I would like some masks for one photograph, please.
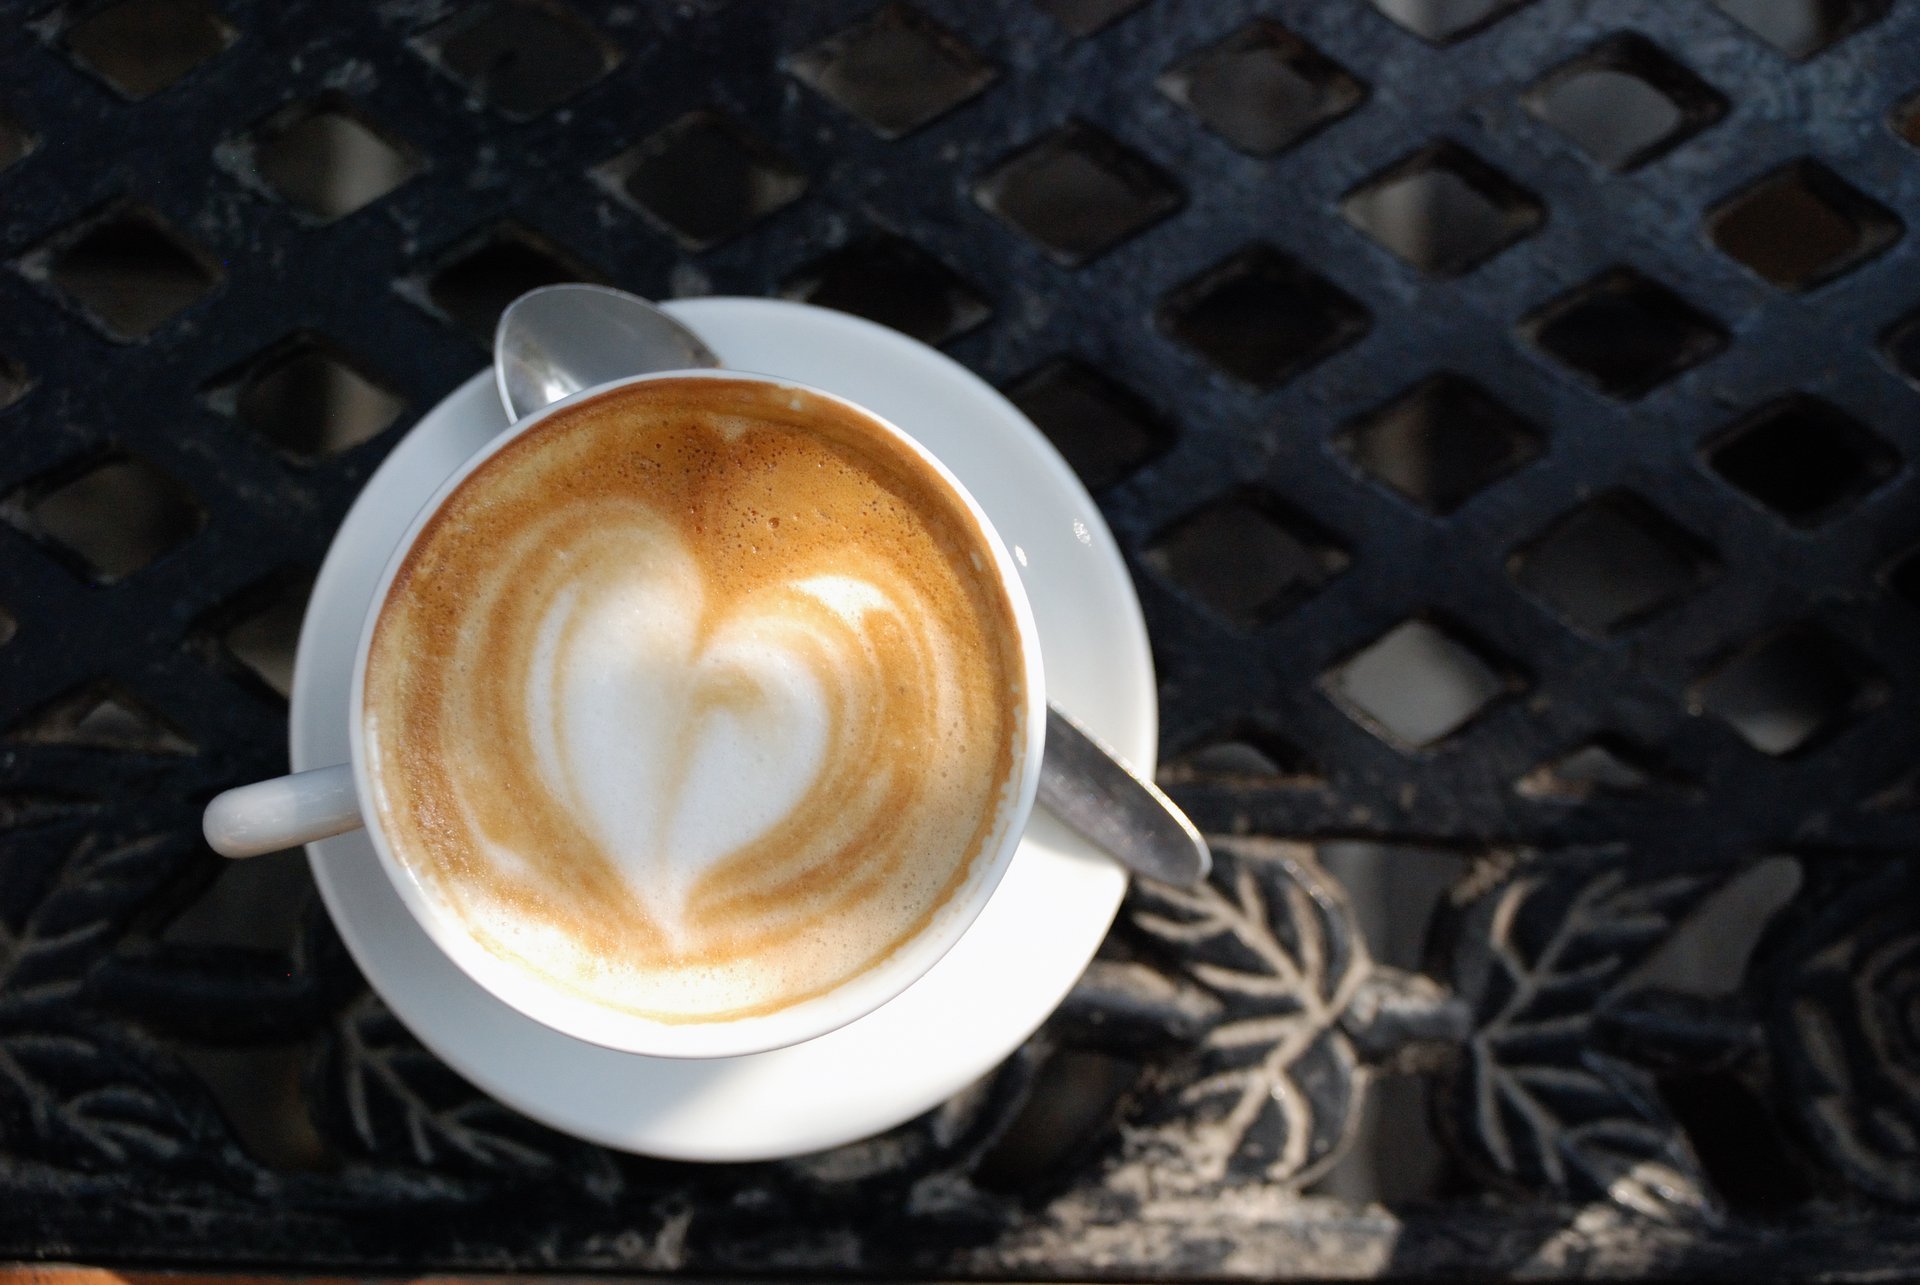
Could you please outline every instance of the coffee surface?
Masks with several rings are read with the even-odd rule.
[[[374,631],[363,709],[376,806],[395,853],[435,903],[490,950],[551,982],[621,1010],[669,1021],[720,1020],[776,1010],[826,992],[878,963],[929,925],[995,854],[1019,766],[1023,667],[1015,618],[979,525],[934,471],[864,414],[803,392],[744,381],[696,378],[641,382],[563,410],[501,450],[460,485],[421,534],[395,581]]]

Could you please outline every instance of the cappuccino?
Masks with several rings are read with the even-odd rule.
[[[559,410],[481,464],[447,498],[412,545],[376,621],[364,679],[364,738],[376,810],[394,855],[441,913],[492,952],[552,984],[623,1012],[667,1022],[719,1021],[769,1013],[827,993],[879,964],[935,922],[997,851],[1022,772],[1024,655],[1015,614],[982,527],[942,476],[879,422],[851,407],[792,388],[727,378],[668,378],[627,385]]]

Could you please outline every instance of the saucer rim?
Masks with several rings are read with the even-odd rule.
[[[1019,662],[1009,774],[994,783],[989,840],[962,868],[963,879],[937,914],[866,966],[818,995],[735,1020],[667,1019],[615,1009],[497,955],[458,923],[397,855],[389,829],[375,822],[362,830],[408,911],[436,948],[497,1001],[572,1040],[635,1056],[682,1059],[743,1058],[820,1038],[890,1002],[926,973],[961,939],[986,906],[1019,852],[1036,798],[1044,752],[1046,687],[1042,641],[1015,559],[980,503],[935,455],[894,422],[833,392],[792,378],[716,367],[704,370],[647,372],[580,389],[507,425],[434,486],[383,563],[353,653],[348,729],[355,783],[361,799],[374,798],[377,784],[368,755],[365,710],[368,655],[375,644],[376,623],[416,544],[448,501],[495,458],[544,424],[586,402],[643,385],[670,380],[732,381],[823,400],[869,422],[924,464],[980,537],[1011,617]]]
[[[1053,999],[1031,1022],[1024,1022],[1025,1034],[1006,1049],[994,1044],[991,1055],[978,1058],[956,1084],[952,1073],[936,1076],[931,1066],[922,1069],[921,1081],[938,1081],[940,1089],[915,1095],[918,1103],[909,1111],[893,1105],[855,1122],[841,1117],[828,1127],[794,1128],[786,1140],[771,1146],[733,1139],[692,1146],[635,1139],[631,1127],[624,1135],[539,1100],[539,1093],[493,1072],[484,1054],[475,1054],[459,1026],[425,1030],[407,1014],[433,997],[422,993],[396,1002],[389,988],[407,989],[413,981],[390,974],[391,963],[363,957],[379,949],[359,941],[345,889],[333,886],[336,874],[349,881],[354,877],[350,862],[335,867],[344,845],[367,843],[364,835],[351,835],[309,846],[309,858],[324,901],[351,953],[373,987],[417,1038],[466,1078],[516,1110],[563,1132],[614,1148],[662,1158],[707,1161],[734,1161],[786,1157],[871,1136],[919,1115],[1002,1061],[1038,1028],[1079,975],[1105,935],[1127,886],[1125,875],[1101,857],[1092,858],[1114,874],[1105,884],[1112,896],[1081,908],[1088,913],[1073,917],[1075,926],[1084,925],[1085,941],[1076,967],[1060,981]],[[1031,457],[1021,463],[1046,475],[1043,485],[1061,510],[1077,510],[1076,533],[1112,571],[1122,600],[1113,604],[1124,619],[1109,622],[1095,647],[1110,647],[1114,663],[1143,685],[1137,692],[1133,723],[1116,739],[1150,768],[1158,710],[1143,618],[1125,563],[1089,495],[1048,441],[1003,395],[941,352],[862,319],[789,301],[742,298],[708,298],[667,304],[698,330],[703,321],[753,329],[752,311],[767,310],[787,314],[774,328],[800,318],[800,326],[857,335],[863,345],[894,349],[904,361],[918,363],[930,378],[959,379],[992,397]],[[468,430],[485,399],[475,398],[474,385],[490,382],[485,367],[424,413],[367,481],[331,542],[313,593],[316,601],[343,591],[333,581],[353,579],[348,562],[365,554],[348,552],[349,536],[368,522],[368,497],[388,470],[419,469],[426,456],[422,445],[411,456],[406,450],[423,432],[448,437]],[[303,628],[295,678],[290,737],[295,767],[317,766],[303,750],[324,718],[314,706],[312,662],[326,642],[312,612]],[[602,1050],[557,1032],[550,1032],[566,1045],[621,1060],[628,1072],[663,1066],[712,1068],[709,1079],[720,1079],[722,1069],[782,1056],[785,1050],[697,1062]],[[1018,847],[1024,855],[1031,846],[1051,860],[1079,860],[1072,850],[1049,855],[1059,841],[1035,842],[1035,824],[1058,825],[1047,818],[1035,817]],[[835,381],[811,370],[802,374],[764,372],[832,387]],[[455,974],[491,1005],[507,1008],[462,974]],[[432,481],[405,490],[425,498],[435,489]],[[1086,655],[1084,641],[1072,654]],[[833,1039],[835,1032],[806,1044]],[[1069,839],[1067,849],[1084,846]],[[428,991],[439,983],[422,983]],[[898,417],[878,408],[890,420]],[[474,400],[471,410],[461,403]]]

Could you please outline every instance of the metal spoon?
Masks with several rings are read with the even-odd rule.
[[[502,313],[495,334],[495,375],[509,419],[515,421],[576,391],[635,374],[722,366],[719,359],[684,325],[640,297],[604,286],[569,283],[538,288],[521,296]],[[1135,774],[1124,762],[1050,703],[1046,747],[1039,786],[1040,804],[1134,872],[1162,882],[1188,886],[1204,879],[1211,866],[1210,850],[1194,825],[1153,783]]]

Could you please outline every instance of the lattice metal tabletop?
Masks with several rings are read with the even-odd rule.
[[[1912,464],[1920,448],[1920,4],[1907,0],[1060,0],[755,2],[79,0],[10,5],[0,46],[0,1040],[0,1255],[165,1263],[1039,1276],[1860,1276],[1920,1271],[1920,521]],[[1218,871],[1202,891],[1137,888],[1094,967],[1053,1022],[983,1084],[875,1141],[781,1164],[705,1168],[646,1161],[579,1145],[499,1108],[429,1057],[365,990],[295,860],[225,867],[197,841],[197,809],[217,789],[284,769],[289,649],[312,573],[356,489],[420,414],[481,365],[492,316],[524,287],[577,277],[662,296],[778,293],[864,314],[939,346],[1010,392],[1092,487],[1134,566],[1160,668],[1166,785],[1218,841]]]

